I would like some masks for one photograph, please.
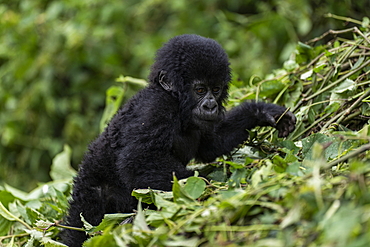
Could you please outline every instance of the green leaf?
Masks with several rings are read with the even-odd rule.
[[[315,121],[317,113],[316,112],[313,108],[310,108],[308,112],[308,120],[310,124],[311,122],[311,124]]]
[[[296,202],[293,207],[292,207],[284,218],[282,222],[280,223],[280,227],[282,228],[286,228],[286,227],[291,225],[295,223],[300,221],[302,212],[301,213],[302,208],[301,204],[298,202]]]
[[[148,85],[148,82],[146,80],[135,78],[133,77],[120,75],[116,80],[117,82],[128,83],[136,85],[142,87],[144,87]]]
[[[300,42],[298,42],[298,47],[302,50],[311,50],[314,49],[310,46],[304,43]]]
[[[285,148],[290,151],[289,154],[290,152],[295,154],[299,152],[300,150],[299,146],[298,148],[297,145],[292,141],[288,140],[284,140],[280,142],[279,145]],[[285,152],[284,149],[283,151]],[[287,151],[286,153],[288,153]]]
[[[347,91],[351,91],[355,89],[356,85],[356,84],[353,80],[347,79],[345,80],[332,90],[333,93],[337,93],[337,94],[346,92]]]
[[[216,169],[207,175],[207,177],[208,179],[220,182],[224,182],[226,181],[228,176],[227,177],[226,171],[222,168],[216,168]]]
[[[351,70],[354,70],[361,66],[361,65],[364,61],[365,60],[365,56],[360,56],[358,60],[356,62],[352,67]]]
[[[76,171],[72,168],[70,163],[72,151],[70,147],[68,145],[64,145],[64,147],[63,151],[55,156],[52,163],[51,168],[50,175],[53,180],[56,180],[71,179],[76,175]]]
[[[287,60],[286,63],[285,61],[283,66],[285,70],[286,69],[288,71],[292,71],[300,67],[299,66],[298,64],[297,64],[295,60]]]
[[[31,229],[31,227],[25,222],[13,214],[0,202],[0,215],[6,219],[6,220],[11,221],[16,221],[20,223],[26,227],[27,229]]]
[[[286,172],[291,174],[295,176],[303,176],[304,174],[302,170],[300,169],[301,167],[301,162],[296,161],[290,164],[289,165],[286,170]]]
[[[314,160],[314,150],[317,149],[317,156],[320,152],[324,152],[323,153],[326,160],[332,160],[354,148],[358,147],[362,143],[352,140],[344,140],[344,141],[337,137],[330,136],[320,133],[316,133],[302,140],[302,150],[303,156],[305,160]],[[314,143],[322,144],[323,148],[314,147]],[[323,149],[322,151],[319,149]]]
[[[224,163],[229,165],[233,168],[235,169],[239,169],[244,168],[244,164],[236,163],[238,162],[228,161],[224,161]]]
[[[64,247],[68,247],[68,246],[60,242],[58,242],[54,240],[49,237],[42,237],[41,241],[40,242],[46,247],[59,247],[63,246]]]
[[[274,170],[277,172],[281,173],[285,172],[288,166],[287,162],[280,156],[279,155],[275,155],[273,158],[272,163],[273,161],[274,166]]]
[[[10,192],[6,191],[0,191],[0,202],[4,203],[2,204],[6,206],[11,202],[13,202],[15,198]]]
[[[117,213],[115,214],[105,214],[103,219],[101,223],[93,230],[97,231],[101,231],[112,225],[117,225],[127,219],[136,215],[135,213],[129,213],[125,214],[121,213]]]
[[[125,243],[117,244],[119,240],[121,239],[119,238],[126,234],[123,233],[122,236],[120,232],[118,237],[116,236],[114,237],[111,231],[112,230],[108,228],[104,233],[103,231],[103,235],[97,235],[91,238],[84,242],[83,246],[90,247],[105,246],[109,247],[118,246],[129,246]],[[126,238],[128,237],[126,236],[125,236]],[[119,234],[114,234],[117,235]]]
[[[321,64],[319,65],[316,67],[315,67],[313,71],[316,73],[320,73],[327,65],[325,64]]]
[[[1,216],[0,217],[0,236],[6,236],[10,229],[10,228],[13,224],[12,222]]]
[[[29,239],[24,247],[34,247],[35,246],[34,241],[35,241],[34,237],[31,236],[30,239]]]
[[[7,184],[4,184],[5,190],[9,192],[15,197],[21,199],[19,200],[27,201],[29,198],[29,194],[23,191],[17,189]]]
[[[140,199],[143,203],[152,204],[153,202],[153,193],[151,189],[136,189],[132,191],[131,195],[135,197],[135,198],[139,200]]]
[[[369,28],[370,24],[370,20],[369,17],[363,17],[362,23],[362,27],[365,28]]]
[[[49,221],[41,220],[37,220],[37,222],[35,224],[38,228],[42,229],[50,227],[50,226],[54,224]]]
[[[80,213],[80,218],[83,223],[83,227],[86,231],[90,233],[94,232],[94,228],[96,228],[92,225],[84,218],[82,213]]]
[[[356,208],[353,204],[348,204],[350,205],[345,205],[339,208],[338,212],[335,213],[331,218],[327,219],[324,225],[324,232],[326,239],[335,242],[345,244],[341,246],[349,246],[350,238],[358,231],[355,229],[362,229],[360,224],[363,213],[360,206]]]
[[[341,104],[340,102],[332,101],[331,101],[328,107],[327,106],[324,110],[325,113],[333,113],[335,112],[340,108]],[[333,100],[335,99],[330,99]]]
[[[240,169],[235,169],[230,177],[228,181],[228,186],[231,188],[240,188],[241,184],[242,181],[245,180],[247,173],[248,172],[246,168],[242,168]]]
[[[169,209],[173,209],[176,211],[178,210],[175,208],[179,207],[179,205],[175,203],[165,199],[162,194],[155,194],[155,204],[158,209],[166,208]]]
[[[370,103],[368,102],[366,102],[362,104],[361,109],[361,114],[365,115],[366,116],[370,116]]]
[[[288,93],[285,94],[284,97],[286,103],[285,104],[286,108],[287,107],[293,108],[297,102],[300,98],[302,94],[303,88],[303,84],[301,83],[296,83],[292,88],[293,90]]]
[[[25,207],[24,205],[19,202],[19,200],[16,200],[15,203],[16,208],[18,213],[19,213],[21,218],[24,219],[25,222],[31,225],[32,225],[33,221],[34,223],[35,217],[35,212],[34,212],[30,209]],[[37,214],[36,217],[38,216]]]
[[[313,70],[310,70],[306,72],[302,74],[301,73],[300,79],[305,80],[306,80],[312,76],[313,72]]]
[[[186,191],[188,195],[192,197],[194,199],[196,199],[201,196],[204,191],[205,187],[206,189],[206,184],[204,180],[198,177],[189,177],[188,179],[187,177],[186,183],[184,187],[184,191]]]
[[[270,160],[266,160],[266,166],[263,166],[258,169],[252,176],[251,180],[252,182],[252,186],[255,188],[257,188],[259,183],[264,180],[268,177],[270,176],[271,168],[272,170],[273,165]]]
[[[170,240],[164,241],[164,245],[170,247],[175,247],[179,246],[184,247],[191,247],[198,246],[199,242],[198,238],[192,237],[194,238],[187,238],[184,236],[175,236],[173,237],[177,240]]]
[[[279,93],[286,85],[283,83],[279,81],[275,80],[271,81],[270,79],[270,81],[266,81],[263,83],[262,83],[259,95],[261,97],[268,97],[275,94]]]
[[[168,199],[172,199],[173,197],[173,195],[172,191],[167,191],[148,189],[136,189],[132,191],[132,196],[135,196],[139,201],[139,199],[144,203],[151,204],[155,202],[155,198],[154,195],[159,195],[164,198]]]
[[[172,188],[174,201],[177,203],[183,204],[194,203],[195,201],[184,189],[179,183],[178,179],[174,176],[173,177],[173,186]]]
[[[102,132],[105,128],[113,116],[117,111],[120,107],[125,93],[124,87],[112,86],[106,91],[106,105],[100,123],[100,131]]]
[[[0,215],[6,219],[10,221],[17,221],[18,219],[18,217],[17,217],[11,213],[8,209],[6,209],[4,205],[0,202]]]
[[[150,232],[150,230],[145,219],[145,217],[144,213],[142,209],[141,201],[139,199],[137,213],[133,223],[133,230],[137,231],[141,231]]]

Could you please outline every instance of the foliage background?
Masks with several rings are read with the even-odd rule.
[[[146,78],[156,50],[172,36],[183,33],[195,33],[217,39],[230,55],[234,76],[228,108],[248,99],[257,98],[291,107],[298,119],[297,129],[285,140],[278,139],[270,128],[253,129],[248,145],[229,156],[220,157],[214,164],[191,164],[204,173],[209,168],[208,181],[194,176],[182,182],[175,179],[172,193],[137,189],[133,194],[142,201],[155,203],[160,211],[138,209],[133,224],[118,224],[132,215],[116,214],[108,215],[99,226],[90,226],[87,221],[83,230],[96,236],[85,244],[89,246],[247,246],[369,246],[370,240],[370,167],[370,136],[369,119],[370,115],[369,0],[345,1],[259,1],[168,1],[156,0],[134,1],[25,1],[0,1],[0,246],[63,246],[57,241],[71,186],[71,179],[80,160],[88,143],[97,135],[109,116],[123,102],[142,86],[143,81],[129,77]],[[326,18],[328,12],[348,17]],[[346,30],[335,32],[326,32],[331,29]]]
[[[225,0],[209,1],[119,0],[104,1],[100,0],[63,1],[23,0],[6,1],[1,0],[0,6],[0,180],[26,190],[33,188],[38,181],[50,181],[49,172],[52,158],[63,149],[65,142],[72,147],[72,164],[76,168],[88,144],[99,132],[99,123],[104,107],[106,89],[116,83],[115,79],[120,75],[128,75],[139,78],[146,78],[156,50],[166,41],[173,36],[184,33],[194,33],[213,38],[220,42],[229,54],[233,70],[239,86],[247,85],[250,77],[262,77],[274,69],[280,67],[293,50],[298,40],[305,41],[320,34],[329,29],[343,27],[343,22],[333,19],[323,17],[327,12],[359,19],[370,15],[369,1],[365,0],[342,1],[330,0],[323,1],[293,0],[249,1]],[[138,88],[132,87],[126,98]]]

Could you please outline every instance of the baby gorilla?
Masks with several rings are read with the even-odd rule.
[[[201,162],[211,162],[219,156],[228,153],[248,138],[247,130],[257,126],[272,126],[278,129],[280,137],[284,137],[294,130],[296,119],[290,111],[281,116],[287,108],[273,104],[246,102],[226,113],[223,105],[228,95],[228,87],[231,79],[228,56],[216,41],[196,35],[181,35],[172,39],[159,50],[149,76],[150,85],[138,93],[115,115],[106,129],[89,147],[74,181],[74,188],[67,221],[69,226],[82,227],[80,213],[91,225],[98,225],[106,213],[131,212],[137,207],[137,200],[130,195],[134,188],[148,188],[164,190],[171,190],[172,173],[181,179],[192,175],[186,168],[187,163],[193,158]],[[68,246],[80,246],[88,238],[84,232],[65,230],[63,240]],[[280,122],[276,122],[281,117]]]

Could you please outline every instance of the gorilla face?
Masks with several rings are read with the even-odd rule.
[[[195,100],[196,104],[192,111],[192,115],[194,123],[199,126],[212,125],[220,121],[222,115],[222,111],[223,107],[220,98],[223,88],[222,83],[218,83],[212,84],[200,81],[194,81],[192,87],[192,93]]]

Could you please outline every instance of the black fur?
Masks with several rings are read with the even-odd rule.
[[[82,227],[80,213],[91,225],[98,225],[106,213],[131,212],[137,207],[137,201],[131,195],[131,191],[136,188],[150,188],[170,191],[173,171],[179,179],[192,175],[186,168],[187,163],[194,158],[199,161],[209,162],[221,155],[229,152],[249,137],[246,129],[250,129],[258,125],[263,126],[269,125],[278,128],[280,136],[287,136],[295,127],[295,117],[291,112],[286,113],[278,123],[275,122],[286,109],[283,107],[271,104],[247,102],[240,105],[229,112],[225,112],[222,103],[226,100],[230,75],[228,57],[220,45],[214,40],[195,35],[181,35],[172,39],[159,50],[149,77],[150,85],[135,96],[115,115],[106,129],[89,147],[74,181],[74,188],[67,221],[69,226]],[[82,232],[67,230],[63,233],[63,242],[70,246],[81,246],[87,236]],[[201,83],[205,89],[195,88]]]

